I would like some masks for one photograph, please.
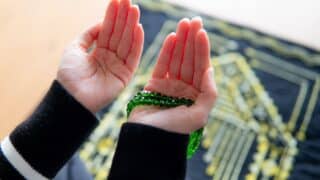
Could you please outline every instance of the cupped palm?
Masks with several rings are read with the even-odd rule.
[[[102,24],[98,23],[86,31],[78,38],[65,50],[60,67],[58,72],[57,79],[75,98],[92,112],[96,112],[109,103],[122,91],[132,77],[137,66],[142,52],[144,35],[142,27],[139,23],[140,12],[137,6],[131,4],[130,0],[112,0],[107,9],[105,18]],[[92,45],[96,40],[94,48]]]
[[[158,127],[170,131],[188,134],[204,126],[207,120],[208,115],[213,105],[217,95],[216,87],[213,78],[213,71],[210,64],[210,46],[207,34],[202,27],[202,22],[200,18],[195,18],[191,20],[184,19],[179,22],[176,33],[171,33],[165,40],[151,78],[144,89],[148,91],[157,92],[169,96],[192,99],[196,102],[191,107],[179,106],[174,108],[166,109],[154,106],[141,106],[134,109],[129,118],[129,121],[136,122]]]

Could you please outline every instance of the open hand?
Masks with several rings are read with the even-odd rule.
[[[62,61],[57,75],[57,79],[64,87],[68,92],[93,113],[97,112],[103,107],[110,103],[124,88],[132,77],[134,72],[138,65],[143,46],[144,36],[143,28],[139,23],[140,13],[137,6],[131,4],[130,0],[111,0],[106,12],[106,15],[103,24],[99,23],[90,28],[75,40],[65,51],[62,57]],[[96,40],[96,45],[89,54],[88,52],[92,45]]]
[[[202,28],[202,22],[200,18],[195,18],[191,20],[183,19],[179,22],[176,33],[171,33],[165,40],[151,78],[144,89],[148,91],[157,92],[168,96],[189,98],[195,101],[194,105],[189,107],[183,106],[179,106],[175,108],[165,109],[154,106],[139,106],[133,110],[128,121],[146,124],[170,131],[188,134],[204,126],[207,121],[208,115],[212,108],[217,95],[216,85],[213,79],[213,70],[210,64],[210,46],[207,34]]]

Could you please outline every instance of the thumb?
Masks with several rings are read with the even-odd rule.
[[[202,79],[200,93],[195,103],[195,107],[198,108],[205,110],[209,113],[211,110],[217,97],[217,91],[216,84],[214,80],[214,76],[213,69],[211,66],[204,74]]]
[[[212,108],[217,97],[217,91],[215,82],[213,78],[214,76],[212,67],[211,67],[207,69],[207,70],[203,75],[201,85],[200,93],[197,98],[194,104],[190,108],[188,112],[190,113],[185,113],[186,115],[191,114],[193,118],[188,118],[190,119],[190,123],[192,126],[193,130],[196,130],[201,128],[206,125],[208,118],[210,112]]]
[[[86,52],[88,51],[88,47],[89,49],[93,43],[98,37],[101,27],[101,22],[90,27],[86,30],[79,36],[76,39],[72,44],[72,45],[81,49]]]

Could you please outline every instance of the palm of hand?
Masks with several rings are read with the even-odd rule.
[[[106,49],[98,48],[92,53],[97,54],[106,54],[107,57],[103,56],[95,55],[89,57],[78,54],[70,55],[72,57],[65,56],[66,60],[64,60],[60,67],[58,74],[60,81],[64,82],[64,87],[70,91],[75,98],[81,99],[81,101],[85,102],[86,106],[90,107],[94,112],[97,111],[107,103],[105,102],[111,102],[114,97],[125,87],[128,81],[131,77],[133,72],[132,72],[122,63],[122,60],[117,57],[115,53]],[[111,69],[115,70],[113,73]],[[76,57],[80,55],[82,57]],[[108,62],[114,62],[109,64]],[[72,66],[68,65],[72,63]]]
[[[201,20],[196,18],[190,22],[188,19],[184,19],[179,22],[177,29],[177,33],[171,33],[166,39],[163,46],[161,51],[155,68],[152,77],[148,83],[145,87],[146,90],[155,91],[169,96],[178,97],[183,97],[195,100],[197,97],[200,91],[199,83],[195,82],[202,79],[196,78],[193,81],[195,52],[195,41],[197,37],[197,33],[201,30],[202,26]],[[205,71],[207,67],[203,67]],[[196,74],[197,77],[201,74]]]
[[[204,126],[207,120],[208,115],[216,98],[216,90],[214,81],[212,79],[212,70],[210,64],[210,46],[206,32],[202,28],[202,23],[200,19],[194,18],[191,22],[187,19],[181,20],[178,25],[176,34],[174,33],[168,35],[164,43],[157,61],[152,77],[147,84],[144,89],[149,91],[156,92],[169,96],[178,97],[182,97],[194,100],[195,104],[190,107],[182,106],[164,110],[158,107],[152,106],[148,106],[138,107],[133,110],[129,118],[129,121],[142,123],[158,127],[170,131],[184,133],[190,133]]]
[[[195,100],[199,93],[199,91],[194,87],[193,86],[182,81],[177,79],[165,78],[162,79],[154,77],[155,78],[150,79],[148,83],[145,87],[144,89],[148,91],[156,92],[169,96],[181,98],[185,98]]]
[[[139,11],[137,7],[131,5],[129,0],[123,0],[119,3],[117,0],[113,0],[109,5],[105,19],[102,25],[98,24],[91,28],[75,41],[71,45],[65,52],[59,69],[57,78],[72,95],[92,112],[96,112],[109,103],[117,96],[128,83],[132,76],[138,64],[143,46],[143,32],[142,27],[139,23]],[[97,41],[96,45],[93,49],[91,53],[86,53],[95,40]]]

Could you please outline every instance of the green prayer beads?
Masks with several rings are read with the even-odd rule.
[[[152,92],[146,91],[140,91],[133,97],[127,105],[127,116],[128,118],[130,114],[133,109],[138,106],[143,105],[151,105],[168,108],[175,107],[182,105],[190,106],[194,103],[192,100],[184,98],[177,98],[163,95],[159,93]],[[187,157],[188,159],[192,157],[198,148],[200,144],[201,138],[202,138],[203,128],[191,133],[189,137],[189,141],[187,151]]]

